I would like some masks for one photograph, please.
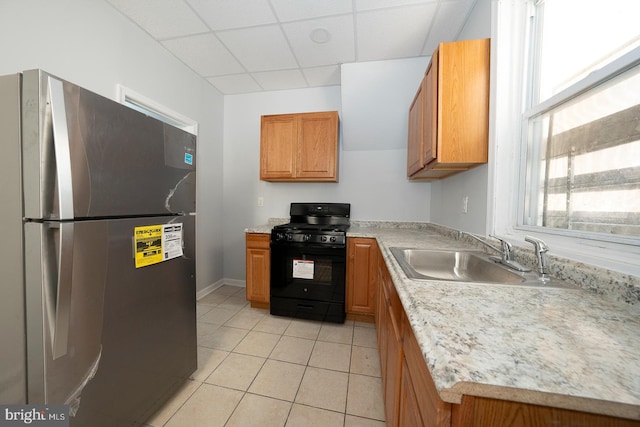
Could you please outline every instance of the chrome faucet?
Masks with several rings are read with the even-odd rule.
[[[547,267],[546,252],[548,252],[548,247],[542,240],[535,238],[531,236],[525,236],[525,241],[533,244],[538,266],[539,279],[543,281],[550,280],[547,276]]]
[[[488,257],[492,260],[520,272],[528,272],[532,270],[511,259],[511,254],[513,247],[511,243],[496,236],[491,235],[490,237],[497,239],[501,242],[501,249],[497,248],[489,243],[470,233],[459,231],[459,239],[465,234],[493,250],[501,254],[501,257],[493,256]]]

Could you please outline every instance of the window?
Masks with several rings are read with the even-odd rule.
[[[640,12],[640,2],[636,0],[610,0],[606,2],[591,0],[531,0],[530,49],[524,119],[522,128],[526,149],[523,179],[524,201],[520,206],[519,223],[525,226],[543,227],[548,232],[564,233],[584,238],[640,244],[640,27],[636,22]]]
[[[118,85],[118,99],[120,103],[159,120],[181,129],[197,136],[198,128],[197,122],[171,110],[166,107],[123,86]]]

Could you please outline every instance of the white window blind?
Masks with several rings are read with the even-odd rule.
[[[118,84],[118,98],[119,102],[127,106],[145,114],[195,135],[198,135],[198,124],[197,122],[174,111],[144,96],[139,94],[128,88]]]
[[[521,219],[523,225],[574,231],[582,236],[606,240],[613,236],[640,236],[640,26],[635,22],[640,13],[640,3],[636,0],[612,0],[607,2],[588,0],[547,0],[532,3],[534,22],[532,26],[528,108],[525,112],[523,127],[526,149],[525,200]]]

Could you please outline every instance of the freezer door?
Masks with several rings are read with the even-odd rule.
[[[26,321],[27,341],[27,401],[32,404],[74,404],[99,364],[102,351],[102,334],[104,299],[108,257],[108,223],[103,221],[76,223],[27,223],[24,228]]]
[[[161,405],[181,387],[197,367],[195,299],[195,216],[187,216],[176,218],[155,218],[151,220],[128,219],[109,222],[109,248],[102,342],[103,347],[100,365],[95,377],[84,390],[78,413],[71,421],[71,427],[87,426],[102,427],[142,425]],[[132,253],[134,227],[151,226],[168,222],[183,223],[184,256],[135,269]]]
[[[196,140],[194,135],[169,125],[101,96],[38,70],[23,72],[23,140],[25,217],[30,218],[59,219],[154,215],[195,211],[195,170]]]

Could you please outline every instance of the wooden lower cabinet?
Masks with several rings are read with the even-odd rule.
[[[382,258],[380,258],[378,272],[379,283],[378,292],[378,307],[379,345],[383,391],[383,396],[387,427],[401,426],[398,415],[400,400],[401,382],[401,372],[403,356],[402,349],[401,322],[404,314],[402,307],[391,278]]]
[[[270,234],[248,233],[246,235],[246,299],[251,302],[251,307],[268,308],[270,300]]]
[[[640,427],[640,420],[625,419],[563,409],[496,399],[468,396],[463,396],[461,404],[453,404],[445,402],[440,398],[423,356],[422,352],[406,316],[383,258],[381,255],[378,262],[378,299],[376,305],[376,322],[386,420],[387,426],[392,427],[542,427],[550,426],[575,427]]]
[[[373,322],[376,306],[376,290],[378,262],[378,248],[376,240],[372,238],[365,238],[349,237],[347,241],[346,296],[346,311],[348,318],[352,318],[358,320]]]

